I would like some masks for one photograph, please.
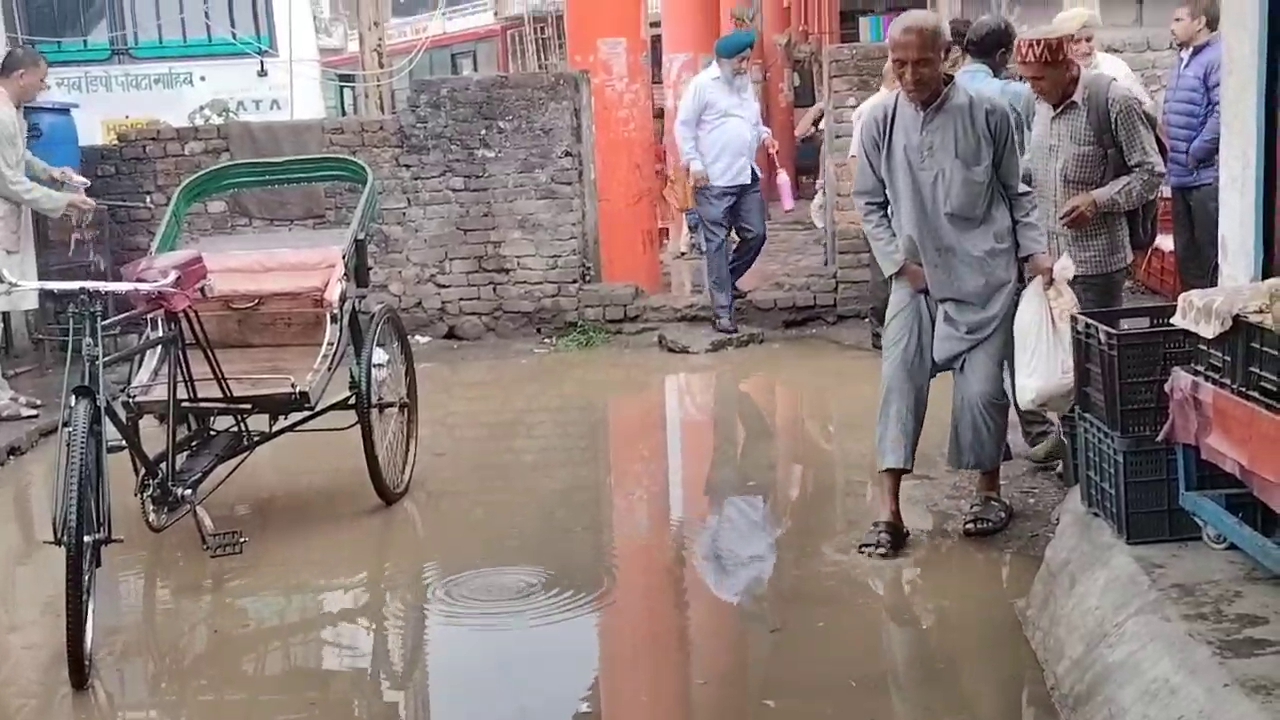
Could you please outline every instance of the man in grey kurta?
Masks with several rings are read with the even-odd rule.
[[[1046,235],[1037,221],[1033,194],[1022,182],[1015,131],[1007,107],[992,98],[971,93],[942,71],[947,44],[947,28],[935,13],[911,10],[895,19],[889,37],[890,60],[902,89],[869,112],[860,140],[859,161],[853,193],[876,262],[892,282],[883,336],[882,380],[876,444],[879,475],[877,520],[858,546],[865,555],[890,556],[901,550],[907,537],[897,498],[903,476],[913,470],[932,376],[949,369],[955,377],[948,462],[954,469],[979,471],[978,493],[964,519],[965,535],[989,535],[1007,528],[1014,510],[1000,496],[1000,470],[1008,426],[1009,400],[1003,381],[1003,366],[1010,351],[1020,262],[1026,262],[1029,276],[1050,277]]]
[[[9,50],[0,62],[0,266],[19,279],[36,279],[32,277],[23,278],[23,239],[27,208],[51,217],[57,217],[69,211],[90,211],[96,206],[92,200],[79,193],[58,192],[38,184],[32,179],[48,182],[69,180],[75,173],[65,168],[54,169],[33,156],[26,148],[26,124],[21,113],[22,105],[33,101],[46,86],[48,64],[36,49],[17,47]],[[0,376],[0,421],[25,419],[36,416],[40,401],[14,392],[6,381]]]

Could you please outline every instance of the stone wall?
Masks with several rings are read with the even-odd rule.
[[[466,338],[576,322],[582,286],[590,280],[592,251],[586,230],[581,129],[582,78],[574,73],[436,78],[415,82],[407,111],[394,118],[324,121],[325,151],[357,156],[374,168],[382,206],[369,250],[376,297],[397,307],[413,331]],[[123,261],[145,252],[177,186],[192,173],[230,159],[225,126],[141,129],[122,136],[119,145],[86,149],[85,164],[96,196],[109,200],[152,201],[156,209],[110,210],[116,233],[116,260]],[[225,200],[206,202],[187,216],[185,231],[197,235],[253,232],[283,226],[325,227],[341,223],[355,200],[351,192],[328,191],[324,218],[296,223],[265,221],[239,216]]]
[[[1120,56],[1141,79],[1158,104],[1162,102],[1170,70],[1174,67],[1178,57],[1168,30],[1103,29],[1097,34],[1096,43],[1100,50]]]

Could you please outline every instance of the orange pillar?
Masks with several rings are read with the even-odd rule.
[[[792,75],[790,58],[775,40],[784,36],[791,24],[791,13],[785,4],[785,0],[766,0],[762,3],[761,34],[757,44],[763,45],[765,75],[764,82],[764,93],[767,110],[767,122],[778,145],[776,167],[785,170],[795,183],[795,140],[794,136],[795,118],[790,86]]]
[[[671,530],[670,490],[666,452],[666,404],[662,386],[638,394],[610,399],[608,411],[608,429],[610,465],[609,496],[616,576],[611,602],[602,610],[598,628],[600,647],[600,716],[616,720],[689,720],[690,692],[680,575],[675,563],[681,550]]]
[[[684,574],[688,621],[692,717],[696,719],[750,718],[753,713],[748,660],[749,656],[741,610],[719,598],[705,583],[695,557],[698,538],[712,512],[707,485],[716,441],[731,440],[735,446],[726,449],[736,457],[740,433],[733,407],[717,407],[718,402],[735,400],[717,393],[718,377],[711,373],[688,378],[701,386],[700,403],[689,402],[685,405],[691,411],[682,422],[682,450],[686,457],[683,494],[685,509],[685,570]],[[717,423],[729,423],[732,427],[717,427]]]
[[[712,61],[714,44],[719,35],[717,20],[720,0],[661,0],[663,83],[666,99],[665,116],[665,134],[669,167],[677,166],[680,159],[676,145],[674,129],[678,104],[689,81]]]
[[[633,283],[649,293],[658,291],[661,281],[657,211],[660,193],[654,169],[653,102],[648,65],[647,4],[644,0],[621,0],[615,3],[598,0],[568,0],[565,23],[570,67],[588,74],[592,89],[597,207],[602,278],[606,282]]]
[[[732,12],[741,6],[745,5],[744,0],[714,0],[718,3],[719,9],[717,22],[718,36],[732,31],[735,27],[732,16]]]

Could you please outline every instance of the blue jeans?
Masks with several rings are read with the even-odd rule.
[[[714,314],[718,317],[727,318],[732,316],[734,288],[758,258],[766,241],[767,208],[761,191],[759,174],[753,171],[752,181],[745,185],[721,187],[707,186],[695,189],[695,208],[701,221],[707,273],[707,282]],[[728,236],[731,231],[736,233],[738,241],[730,252]]]

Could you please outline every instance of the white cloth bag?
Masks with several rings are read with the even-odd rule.
[[[1069,284],[1076,271],[1074,263],[1065,253],[1053,266],[1053,283],[1047,285],[1041,278],[1032,278],[1021,294],[1014,318],[1014,372],[1016,403],[1024,410],[1042,410],[1062,414],[1071,407],[1074,397],[1074,372],[1071,318],[1079,309],[1079,303]]]

